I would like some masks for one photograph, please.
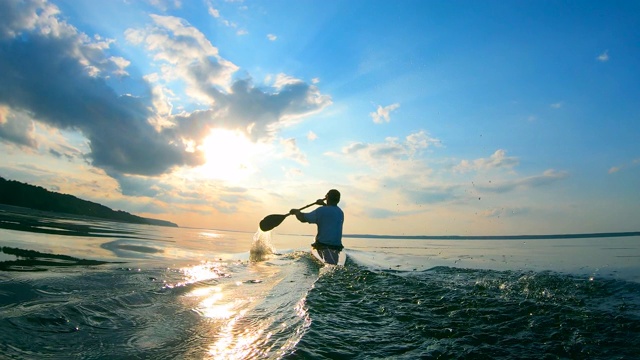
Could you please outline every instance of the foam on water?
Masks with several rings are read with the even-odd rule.
[[[377,359],[382,358],[405,359],[428,358],[465,359],[474,358],[493,359],[584,358],[594,359],[635,358],[638,353],[632,345],[640,341],[640,311],[639,284],[615,280],[597,280],[549,272],[480,270],[439,267],[422,271],[374,270],[348,260],[346,266],[319,278],[306,299],[311,325],[288,359],[324,358]]]

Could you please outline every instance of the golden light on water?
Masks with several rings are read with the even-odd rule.
[[[218,233],[208,232],[203,231],[198,233],[198,236],[207,239],[214,239],[223,238],[223,235]]]
[[[270,318],[255,323],[247,319],[247,314],[252,303],[252,298],[240,298],[236,296],[242,292],[237,291],[242,284],[234,283],[236,289],[230,288],[225,289],[221,286],[205,287],[192,290],[187,296],[199,298],[195,311],[207,319],[212,320],[210,324],[214,341],[208,348],[207,353],[214,359],[244,359],[248,357],[255,356],[265,350],[260,350],[265,342],[271,337],[271,333],[265,333],[265,329],[272,323]]]
[[[182,280],[174,284],[167,284],[166,287],[171,288],[183,286],[194,283],[228,276],[224,273],[224,269],[221,264],[213,262],[203,262],[202,264],[185,267],[178,270],[183,274]]]
[[[236,317],[232,319],[224,326],[220,330],[218,334],[218,338],[209,348],[208,354],[215,359],[244,359],[250,357],[255,357],[264,351],[261,346],[271,337],[271,333],[265,334],[265,329],[268,324],[252,324],[249,326],[238,324],[245,315],[246,309]]]
[[[247,277],[231,279],[223,262],[207,262],[179,269],[182,279],[176,286],[188,286],[192,288],[182,296],[185,306],[197,314],[201,319],[198,326],[204,331],[204,342],[201,349],[206,352],[206,358],[217,359],[236,359],[259,358],[266,356],[274,350],[284,354],[297,344],[304,331],[310,324],[310,319],[306,309],[304,298],[297,300],[292,308],[282,313],[265,305],[262,300],[265,293],[272,293],[284,279],[280,268],[260,263],[248,263]],[[280,293],[276,291],[277,296],[288,296],[290,290]],[[284,342],[276,340],[283,334],[288,334]],[[300,320],[300,322],[291,319],[291,315]]]
[[[221,287],[215,287],[211,288],[198,289],[193,292],[196,296],[202,296],[202,294],[204,289],[207,293],[199,303],[197,311],[204,317],[214,319],[227,319],[231,318],[238,313],[242,313],[244,310],[237,310],[247,303],[240,299],[234,299],[230,302],[225,297]]]
[[[221,303],[224,298],[222,287],[216,286],[214,287],[206,287],[198,288],[190,292],[187,296],[201,298],[196,309],[195,310],[203,316],[207,318],[220,319],[227,319],[232,317],[236,312],[232,309],[235,307],[233,303]]]

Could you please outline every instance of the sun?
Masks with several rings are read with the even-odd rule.
[[[222,180],[233,181],[241,180],[256,171],[252,163],[260,150],[260,145],[251,142],[242,132],[223,129],[213,129],[210,133],[197,148],[204,153],[207,162],[199,169],[205,177]]]

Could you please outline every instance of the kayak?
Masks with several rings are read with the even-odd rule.
[[[312,248],[311,253],[314,257],[325,265],[337,265],[344,266],[346,259],[346,252],[337,249],[325,248]]]

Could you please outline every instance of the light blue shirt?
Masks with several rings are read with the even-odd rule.
[[[342,235],[344,219],[344,213],[338,206],[332,205],[320,207],[309,213],[304,214],[305,222],[317,224],[317,231],[316,242],[329,245],[342,246]]]

